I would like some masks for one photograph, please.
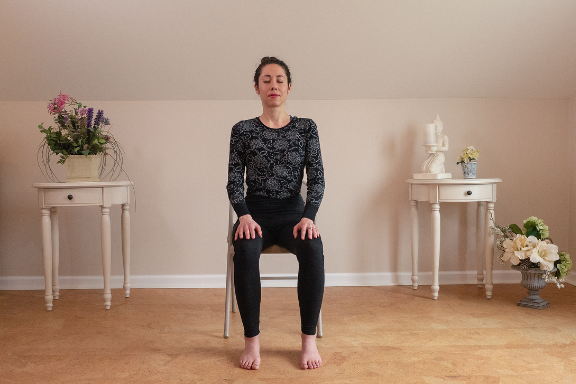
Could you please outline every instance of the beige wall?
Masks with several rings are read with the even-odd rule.
[[[569,227],[569,197],[563,188],[573,167],[565,159],[570,148],[569,109],[574,110],[574,103],[563,99],[407,99],[391,100],[288,101],[288,110],[291,114],[313,118],[318,123],[326,173],[326,193],[317,219],[325,244],[326,271],[333,274],[410,273],[409,208],[406,180],[419,169],[425,157],[422,147],[422,127],[439,113],[450,141],[446,167],[456,177],[462,177],[455,158],[464,146],[473,145],[480,150],[478,177],[501,177],[495,213],[499,224],[517,223],[531,215],[543,218],[550,227],[552,236],[561,249],[567,249],[575,226]],[[104,110],[113,123],[113,132],[125,149],[125,167],[136,188],[136,211],[132,211],[132,274],[136,276],[185,275],[223,275],[225,271],[227,204],[225,186],[230,127],[239,120],[260,114],[259,100],[248,101],[177,101],[143,102],[84,101],[89,105]],[[42,276],[40,216],[33,183],[43,181],[34,156],[42,136],[35,127],[40,123],[51,121],[43,102],[0,102],[0,276]],[[65,276],[101,276],[99,212],[97,208],[60,209],[61,256],[60,275]],[[471,204],[442,204],[441,271],[471,271],[475,269],[473,227],[475,223],[475,207]],[[421,204],[420,213],[421,253],[420,270],[431,271],[430,235],[429,205]],[[114,236],[112,275],[121,275],[121,265],[119,236]],[[263,272],[275,272],[273,266],[295,265],[295,261],[277,262],[263,262]],[[112,212],[113,230],[119,230],[119,211]]]
[[[82,100],[247,100],[252,97],[251,79],[260,57],[271,55],[283,58],[292,68],[295,87],[291,98],[303,100],[493,97],[514,98],[570,98],[576,90],[576,2],[572,0],[432,0],[290,0],[211,0],[145,0],[131,1],[101,0],[97,2],[65,0],[0,0],[0,101],[26,101],[47,100],[60,90]]]
[[[473,145],[480,149],[479,177],[500,177],[496,216],[499,223],[519,222],[532,214],[544,219],[560,249],[576,247],[576,168],[572,155],[576,149],[576,16],[576,1],[541,2],[537,0],[477,1],[444,0],[411,2],[399,0],[302,0],[191,1],[187,0],[122,2],[102,0],[98,3],[63,1],[0,1],[0,281],[0,287],[43,287],[39,213],[33,183],[43,180],[34,158],[42,136],[35,126],[51,120],[44,105],[60,91],[105,112],[113,124],[114,133],[125,149],[126,169],[137,189],[132,214],[132,286],[144,286],[149,276],[169,276],[156,285],[195,286],[220,286],[225,272],[227,201],[225,190],[229,133],[234,122],[259,115],[261,108],[250,81],[260,56],[276,55],[290,64],[294,80],[287,111],[315,119],[319,127],[326,171],[327,192],[317,219],[324,239],[328,283],[408,283],[410,274],[409,208],[406,180],[419,169],[425,157],[422,145],[422,125],[441,115],[450,143],[446,168],[458,178],[461,174],[455,158],[464,146]],[[98,208],[61,209],[61,276],[101,276]],[[441,281],[474,270],[474,205],[442,205]],[[422,284],[431,270],[429,205],[422,203],[420,227]],[[263,260],[264,273],[296,265],[295,260]],[[113,237],[113,275],[121,275],[119,236]],[[112,211],[113,230],[118,231],[119,211]],[[510,270],[506,266],[496,280]]]
[[[567,158],[570,165],[570,181],[569,194],[570,198],[569,207],[569,226],[570,230],[569,235],[570,240],[569,243],[569,249],[572,253],[572,260],[576,263],[576,181],[576,95],[569,100],[569,115],[570,137],[570,149],[568,155],[564,157]],[[572,284],[576,284],[576,267],[571,273],[571,277],[570,281]]]

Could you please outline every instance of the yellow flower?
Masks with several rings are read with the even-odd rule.
[[[459,156],[458,159],[458,163],[464,162],[465,163],[472,161],[477,160],[479,156],[479,151],[472,146],[467,146],[462,152]]]

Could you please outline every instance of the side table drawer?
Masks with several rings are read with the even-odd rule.
[[[489,201],[493,199],[493,188],[492,184],[485,184],[481,185],[439,185],[439,201]]]
[[[102,205],[102,188],[73,188],[69,189],[44,189],[44,206],[70,206],[82,204],[85,205]],[[70,195],[72,199],[68,199]]]

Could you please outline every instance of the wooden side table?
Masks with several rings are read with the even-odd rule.
[[[53,306],[53,299],[59,299],[59,280],[58,276],[59,260],[59,246],[58,207],[96,206],[100,206],[102,215],[101,246],[103,268],[104,290],[104,304],[106,309],[110,309],[111,303],[110,275],[111,269],[111,244],[110,209],[112,205],[118,204],[122,205],[121,224],[122,246],[124,273],[124,289],[126,298],[130,296],[130,224],[129,207],[130,193],[129,188],[131,183],[126,181],[118,182],[88,182],[66,183],[37,183],[32,186],[38,189],[39,204],[42,216],[42,228],[46,307],[49,312]]]
[[[412,251],[412,281],[414,289],[418,287],[418,201],[429,201],[431,205],[432,226],[433,274],[432,295],[434,299],[438,299],[439,284],[438,280],[440,251],[440,203],[447,202],[477,202],[477,232],[476,236],[477,252],[477,278],[479,287],[481,287],[484,279],[482,258],[478,250],[484,240],[485,247],[486,284],[485,289],[487,298],[491,298],[493,286],[492,277],[492,266],[494,250],[494,237],[490,232],[490,224],[494,217],[494,204],[496,200],[496,185],[502,181],[501,179],[443,179],[439,180],[417,179],[409,179],[409,198],[411,202],[411,229]]]

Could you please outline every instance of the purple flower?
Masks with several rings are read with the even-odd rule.
[[[95,118],[94,123],[94,128],[98,128],[102,121],[104,117],[103,114],[103,110],[98,110],[98,111]]]
[[[87,118],[86,127],[87,129],[91,129],[92,127],[93,111],[93,108],[88,108],[87,113]]]

